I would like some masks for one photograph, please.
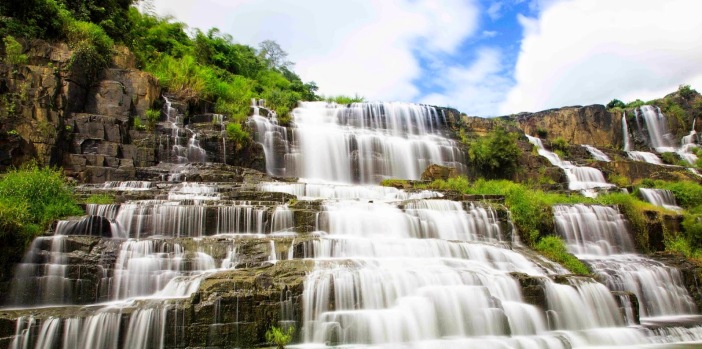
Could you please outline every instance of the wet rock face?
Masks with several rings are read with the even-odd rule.
[[[702,280],[702,265],[689,260],[680,254],[672,252],[657,252],[649,255],[652,259],[654,259],[679,270],[684,286],[696,304],[698,310],[702,309],[702,283],[699,281]]]

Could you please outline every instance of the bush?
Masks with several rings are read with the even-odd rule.
[[[694,96],[697,92],[696,90],[692,89],[690,85],[679,85],[678,92],[679,94],[683,99],[688,100]]]
[[[562,153],[558,156],[564,155],[562,156],[566,156],[569,154],[570,146],[568,142],[562,137],[558,137],[551,142],[551,147],[554,152],[556,152],[560,151]]]
[[[74,51],[69,63],[69,68],[75,71],[79,71],[86,76],[89,82],[97,78],[100,72],[104,69],[108,67],[112,59],[112,53],[113,41],[105,32],[101,27],[93,23],[80,21],[73,21],[68,24],[67,34],[68,34],[69,45]]]
[[[295,330],[295,328],[291,326],[285,331],[278,327],[274,326],[267,331],[265,335],[268,342],[275,344],[278,349],[284,349],[285,345],[289,344],[292,340],[293,335]]]
[[[146,124],[146,126],[148,129],[153,131],[155,129],[156,125],[160,119],[161,115],[161,111],[156,109],[150,109],[146,111],[147,126]]]
[[[677,153],[671,152],[665,152],[660,154],[659,154],[662,161],[666,164],[677,165],[681,163],[681,160]]]
[[[606,106],[607,109],[618,108],[625,108],[626,106],[626,104],[620,100],[616,99],[611,100]]]
[[[536,133],[537,137],[543,139],[547,138],[548,134],[548,131],[545,129],[541,128],[537,128]]]
[[[503,127],[498,127],[487,136],[480,138],[469,143],[469,147],[468,154],[470,162],[476,170],[486,177],[490,178],[509,177],[515,172],[521,151],[516,142],[518,135],[515,133],[508,133]]]
[[[702,185],[689,181],[668,182],[660,180],[655,180],[653,186],[657,188],[670,190],[675,196],[678,204],[682,207],[687,209],[691,209],[696,207],[702,205]]]
[[[242,125],[238,123],[227,123],[226,127],[226,131],[227,137],[235,143],[237,149],[241,148],[249,139],[249,135],[246,131],[242,129]]]
[[[4,60],[6,64],[11,64],[18,65],[27,64],[28,60],[27,56],[21,52],[23,52],[22,46],[14,37],[7,35],[3,40],[5,48],[5,58]]]
[[[534,248],[543,255],[548,258],[559,263],[575,274],[582,275],[589,275],[590,271],[587,266],[574,256],[567,251],[566,244],[561,238],[553,236],[547,236],[540,239]]]
[[[682,226],[684,230],[686,239],[688,240],[692,248],[698,249],[702,248],[702,214],[686,214],[683,219]]]
[[[627,108],[637,108],[646,104],[647,103],[639,99],[635,99],[637,100],[630,102],[627,104],[626,105]]]
[[[39,168],[35,163],[30,163],[18,170],[10,171],[0,179],[0,214],[0,226],[5,227],[0,234],[17,233],[23,235],[26,242],[30,241],[44,230],[55,220],[66,216],[83,214],[83,212],[76,204],[72,194],[71,188],[67,183],[63,175],[59,170],[48,168]]]

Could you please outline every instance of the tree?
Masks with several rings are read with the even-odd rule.
[[[625,108],[626,106],[626,104],[620,100],[616,99],[614,99],[611,101],[606,105],[607,109],[618,108]]]
[[[269,68],[283,70],[293,66],[294,63],[286,60],[288,54],[280,47],[278,43],[272,40],[265,40],[259,44],[258,56],[267,63]]]
[[[521,152],[516,142],[517,138],[517,134],[508,132],[502,127],[498,127],[487,136],[470,142],[468,154],[471,163],[483,176],[495,178],[501,177],[505,178],[513,174],[517,166],[517,162]]]

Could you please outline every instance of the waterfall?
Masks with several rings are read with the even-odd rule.
[[[640,313],[642,318],[693,314],[697,310],[692,299],[683,285],[679,270],[665,266],[661,263],[635,254],[627,223],[623,216],[616,208],[594,205],[590,206],[582,205],[557,205],[553,208],[556,225],[556,230],[565,238],[569,251],[589,264],[611,290],[633,292],[640,302]]]
[[[173,143],[170,149],[171,157],[177,163],[204,162],[208,159],[206,152],[200,145],[198,138],[198,132],[183,126],[183,116],[179,114],[177,109],[172,106],[172,102],[164,96],[164,107],[166,111],[168,125],[171,130],[171,136]],[[191,137],[185,137],[189,133]]]
[[[660,189],[639,188],[639,192],[644,200],[654,205],[667,208],[676,211],[682,211],[682,208],[677,205],[674,194],[670,190]]]
[[[442,132],[445,121],[443,114],[434,107],[402,103],[355,103],[345,106],[323,102],[301,102],[299,107],[293,110],[294,126],[292,130],[294,142],[286,140],[287,130],[255,116],[253,119],[258,131],[257,141],[266,148],[267,162],[272,162],[273,167],[268,170],[273,174],[298,177],[314,180],[348,183],[377,183],[386,178],[419,179],[421,172],[430,164],[438,164],[457,168],[460,173],[465,172],[464,160],[465,156],[454,141],[447,138]]]
[[[624,144],[624,150],[627,154],[629,158],[635,161],[639,161],[646,162],[654,164],[662,165],[663,164],[659,157],[653,153],[640,151],[631,151],[632,146],[628,129],[626,117],[626,113],[623,113],[622,118],[622,124]]]
[[[694,128],[694,120],[690,134],[682,138],[680,147],[674,146],[677,142],[672,139],[673,135],[669,131],[667,125],[667,121],[660,108],[644,105],[636,110],[637,122],[639,118],[643,118],[646,124],[650,145],[657,153],[670,152],[675,152],[684,160],[691,164],[695,164],[697,160],[697,156],[693,153],[693,149],[699,146],[693,143],[696,137],[696,132]],[[657,162],[649,155],[644,161],[661,164],[659,160]],[[638,160],[635,156],[631,158]]]
[[[558,155],[545,149],[541,139],[527,135],[528,140],[536,147],[539,154],[548,159],[553,165],[563,169],[567,177],[570,190],[579,190],[586,196],[593,196],[597,194],[592,189],[601,188],[610,188],[615,185],[607,183],[601,171],[591,167],[582,167],[576,166],[567,161],[561,160]]]
[[[586,144],[581,146],[587,149],[590,154],[592,155],[595,160],[599,161],[610,162],[611,160],[605,153],[598,149],[592,146]]]

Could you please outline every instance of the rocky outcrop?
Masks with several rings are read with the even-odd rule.
[[[547,110],[535,113],[523,113],[510,118],[517,122],[517,126],[525,133],[529,135],[547,139],[554,139],[561,137],[571,144],[589,144],[601,148],[612,148],[621,149],[623,145],[622,140],[622,132],[621,115],[613,114],[600,104],[582,107],[578,106]]]

